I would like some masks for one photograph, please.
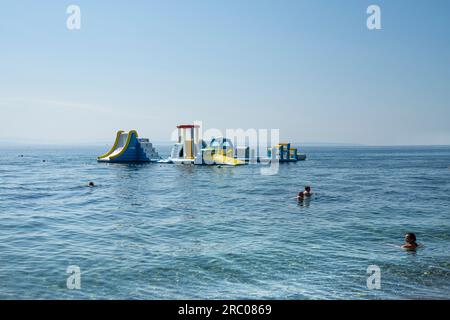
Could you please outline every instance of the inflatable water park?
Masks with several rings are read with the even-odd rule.
[[[306,159],[306,154],[302,153],[298,148],[294,147],[289,143],[281,143],[267,148],[267,152],[261,155],[255,155],[253,150],[248,146],[234,146],[231,140],[225,137],[211,138],[208,142],[199,138],[199,125],[177,125],[178,140],[172,147],[170,155],[167,159],[162,159],[153,145],[147,138],[140,138],[136,130],[132,130],[127,132],[121,130],[117,132],[114,144],[108,152],[98,157],[98,162],[117,163],[144,162],[151,162],[173,164],[206,165],[219,165],[236,166],[250,164],[254,158],[258,162],[264,161],[268,162],[274,159],[280,162],[294,162],[301,161]]]

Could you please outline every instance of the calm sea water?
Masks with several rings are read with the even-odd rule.
[[[450,147],[328,148],[305,148],[309,158],[305,162],[281,165],[278,175],[262,176],[258,166],[230,167],[197,167],[151,164],[133,165],[96,163],[96,157],[108,148],[2,149],[0,153],[0,299],[177,299],[218,298],[283,299],[371,299],[450,298]],[[425,246],[414,253],[404,251],[394,246],[402,243],[404,232],[414,232]],[[81,290],[70,290],[66,288],[67,268],[70,264],[81,267]],[[378,265],[381,270],[381,290],[369,290],[366,285],[368,265]],[[316,194],[310,202],[299,204],[293,199],[305,184],[310,184]],[[98,187],[87,188],[88,181],[94,181]]]

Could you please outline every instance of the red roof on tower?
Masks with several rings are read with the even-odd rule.
[[[186,129],[197,128],[201,127],[198,125],[178,125],[177,128],[180,129]]]

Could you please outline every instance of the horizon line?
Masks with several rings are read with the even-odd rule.
[[[112,143],[104,141],[84,142],[76,141],[78,142],[67,142],[69,141],[61,142],[25,142],[19,141],[9,142],[0,140],[0,148],[29,147],[103,147],[112,145]],[[336,142],[293,142],[290,144],[300,147],[346,147],[450,147],[450,144],[401,144],[370,144],[358,143]],[[170,146],[176,141],[158,140],[151,141],[153,145]]]

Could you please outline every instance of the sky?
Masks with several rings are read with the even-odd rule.
[[[0,143],[59,143],[68,144],[113,142],[116,131],[136,129],[140,135],[154,141],[168,141],[177,124],[202,121],[205,128],[279,129],[281,139],[307,143],[343,143],[373,145],[405,145],[450,144],[450,1],[364,0],[272,0],[197,0],[121,1],[83,0],[27,1],[2,1],[0,9]],[[73,3],[81,8],[81,30],[68,30],[66,8]],[[368,5],[377,4],[381,10],[381,30],[369,30],[366,25]]]

